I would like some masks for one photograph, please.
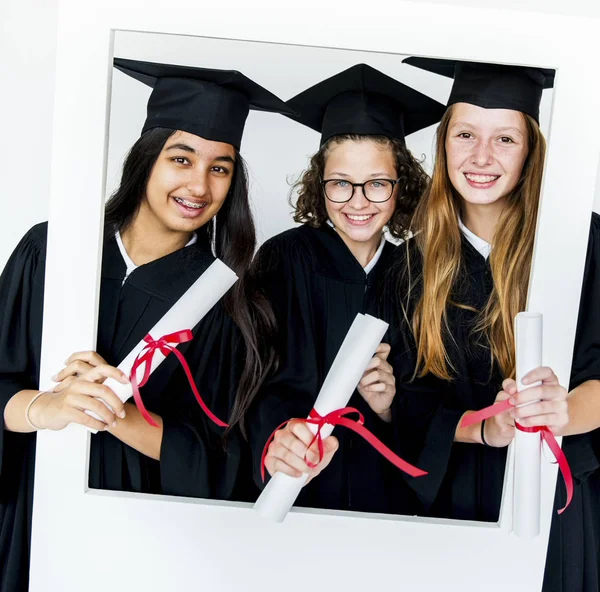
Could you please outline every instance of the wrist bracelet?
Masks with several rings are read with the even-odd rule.
[[[489,447],[489,445],[485,439],[484,432],[485,423],[485,419],[484,418],[481,422],[481,440],[483,445]]]
[[[29,426],[36,431],[44,429],[34,425],[29,416],[31,407],[36,400],[43,395],[48,393],[45,391],[40,391],[33,397],[27,406],[25,413],[25,418]]]

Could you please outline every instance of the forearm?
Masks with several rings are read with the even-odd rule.
[[[600,380],[590,380],[583,383],[569,393],[568,399],[568,404],[569,422],[563,429],[555,434],[559,436],[567,436],[585,433],[592,431],[600,427]]]
[[[160,456],[163,433],[163,423],[161,417],[153,413],[150,414],[159,427],[155,427],[148,424],[135,405],[126,402],[125,406],[126,416],[124,419],[117,419],[117,423],[116,427],[111,427],[107,430],[118,439],[145,455],[156,460],[160,460]]]
[[[8,431],[24,433],[28,433],[36,431],[34,427],[26,420],[26,411],[29,404],[32,400],[39,392],[39,390],[21,390],[11,397],[4,410],[4,426]],[[32,406],[30,413],[30,420],[35,424],[34,414],[35,406]]]
[[[454,439],[455,442],[478,444],[482,444],[481,435],[481,422],[478,422],[467,427],[461,427],[462,419],[474,411],[466,411],[461,418],[456,428]]]

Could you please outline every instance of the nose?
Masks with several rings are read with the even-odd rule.
[[[471,162],[479,167],[483,167],[492,163],[492,152],[491,148],[487,142],[479,140],[475,145],[471,157]]]
[[[369,206],[370,202],[366,198],[364,192],[364,186],[356,186],[352,197],[348,203],[352,208],[356,210],[360,210],[365,208]]]
[[[192,169],[188,178],[186,186],[191,196],[200,197],[205,195],[208,190],[208,171],[197,169]]]

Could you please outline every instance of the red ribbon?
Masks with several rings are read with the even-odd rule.
[[[168,334],[155,341],[149,334],[144,337],[146,344],[135,359],[129,376],[133,391],[134,400],[141,414],[148,423],[155,427],[159,427],[144,406],[139,389],[146,383],[150,376],[153,356],[158,349],[166,357],[172,352],[179,360],[184,370],[190,386],[195,397],[200,406],[209,418],[216,424],[225,428],[229,425],[215,416],[206,405],[197,389],[190,369],[183,355],[177,348],[178,344],[191,341],[193,337],[192,332],[188,329]],[[144,366],[142,379],[137,383],[137,370],[140,366]]]
[[[296,421],[316,425],[317,430],[304,455],[304,460],[309,467],[314,468],[322,461],[324,450],[321,429],[327,424],[334,426],[339,425],[350,429],[362,437],[390,462],[398,468],[411,476],[416,477],[424,476],[428,473],[406,462],[387,447],[364,426],[364,417],[357,409],[350,407],[335,410],[322,417],[313,407],[307,419],[293,419]],[[282,423],[272,432],[263,449],[261,460],[261,475],[263,482],[265,478],[265,461],[269,445],[274,438],[276,432],[294,420],[290,419]],[[306,457],[308,450],[316,440],[319,456],[317,463],[310,462]],[[358,415],[358,420],[351,420],[344,416],[355,413]]]
[[[571,470],[565,455],[549,428],[545,426],[524,427],[515,421],[515,426],[519,431],[527,433],[540,433],[541,440],[545,441],[556,459],[564,481],[567,495],[567,500],[565,506],[557,512],[561,515],[572,501],[574,485]],[[466,427],[492,417],[515,407],[508,399],[497,403],[478,411],[467,415],[461,422],[461,427]]]

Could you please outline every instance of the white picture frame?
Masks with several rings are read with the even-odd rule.
[[[350,6],[300,6],[291,24],[278,3],[232,1],[223,6],[163,4],[157,0],[106,0],[93,11],[88,3],[61,0],[59,12],[57,66],[41,387],[73,351],[95,348],[97,315],[113,34],[116,29],[260,41],[550,67],[557,69],[550,134],[528,308],[544,314],[544,363],[553,367],[564,385],[568,382],[582,275],[600,151],[600,124],[592,108],[600,95],[600,81],[588,73],[594,71],[600,43],[592,21],[558,16],[400,2],[390,5],[369,4],[369,19]],[[529,542],[511,535],[511,486],[507,483],[498,524],[298,509],[280,525],[264,522],[246,504],[87,490],[88,432],[73,426],[61,432],[38,434],[30,591],[161,590],[219,589],[304,591],[308,587],[351,590],[395,588],[414,590],[538,590],[541,586],[557,468],[544,463],[542,478],[542,533]]]

